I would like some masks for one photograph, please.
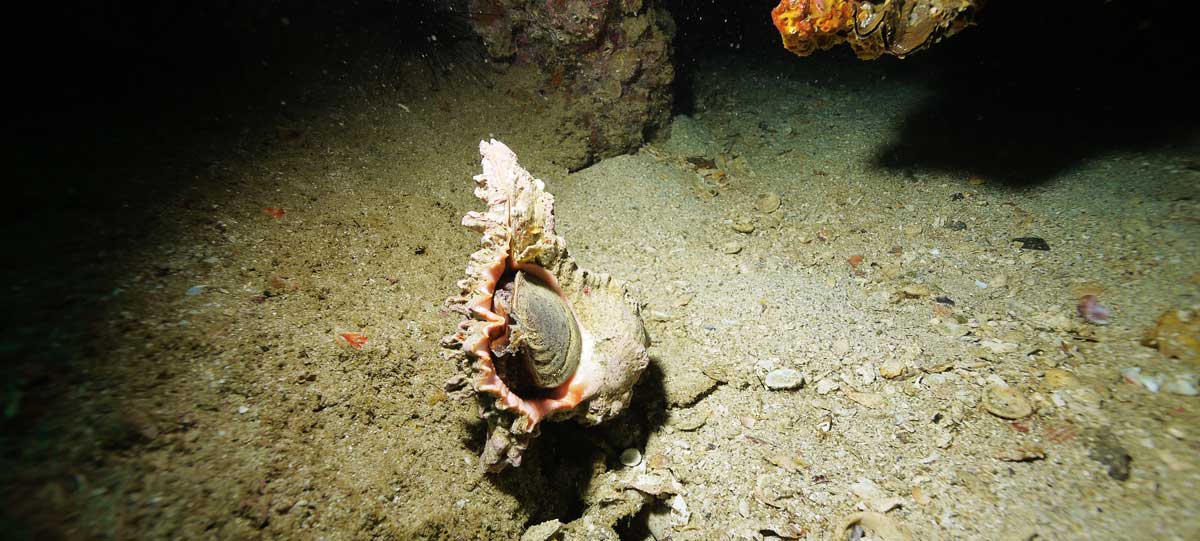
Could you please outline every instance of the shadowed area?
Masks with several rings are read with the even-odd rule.
[[[909,61],[927,70],[931,92],[906,115],[892,143],[879,153],[875,163],[888,168],[972,174],[1017,186],[1039,185],[1086,159],[1114,150],[1150,149],[1182,141],[1195,134],[1200,110],[1194,106],[1200,63],[1186,33],[1178,33],[1178,3],[1160,2],[1118,2],[1084,6],[1082,2],[1036,7],[1017,2],[994,2],[983,13],[979,25]]]

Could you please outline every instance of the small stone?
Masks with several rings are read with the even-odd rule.
[[[1006,342],[1001,340],[991,339],[986,339],[980,342],[981,347],[993,353],[999,354],[1015,352],[1019,350],[1019,344],[1011,342]]]
[[[1021,237],[1019,238],[1014,238],[1012,241],[1020,243],[1020,249],[1025,250],[1049,251],[1051,246],[1043,239],[1039,237]]]
[[[1043,377],[1043,386],[1047,389],[1052,391],[1078,387],[1080,383],[1076,377],[1066,370],[1055,368],[1047,369]]]
[[[627,448],[620,454],[619,459],[622,464],[628,467],[634,467],[641,463],[642,459],[642,454],[637,448]]]
[[[749,234],[753,232],[755,228],[753,224],[748,222],[738,222],[736,221],[732,223],[731,227],[737,232],[745,234]]]
[[[697,430],[705,425],[711,413],[706,410],[689,409],[676,413],[672,413],[671,418],[670,426],[678,430],[685,431],[692,431]]]
[[[1157,320],[1154,327],[1146,332],[1142,340],[1143,345],[1157,348],[1162,355],[1190,362],[1196,365],[1200,365],[1200,317],[1189,311],[1172,309],[1164,312]]]
[[[883,490],[875,483],[866,477],[857,479],[858,481],[850,485],[850,491],[864,501],[870,501],[884,496]]]
[[[864,363],[855,369],[855,373],[859,376],[859,384],[863,386],[869,386],[876,380],[876,369],[874,365],[870,363]]]
[[[676,527],[681,526],[685,526],[690,520],[691,513],[682,495],[677,493],[670,500],[670,511],[671,524]]]
[[[879,375],[886,379],[896,379],[902,377],[906,371],[905,363],[899,359],[889,359],[881,364],[879,368]]]
[[[760,212],[766,214],[776,211],[781,205],[781,199],[779,195],[772,192],[773,193],[766,193],[759,196],[756,202],[756,209]]]
[[[1033,410],[1028,400],[1014,387],[993,385],[986,390],[984,401],[984,407],[990,413],[1004,419],[1020,419],[1032,414]]]
[[[845,337],[836,339],[832,346],[832,352],[837,356],[842,357],[849,353],[851,347],[849,342]]]
[[[676,298],[672,304],[676,307],[683,307],[689,304],[693,300],[693,295],[689,294],[686,294]]]
[[[802,386],[804,382],[804,377],[799,371],[789,368],[784,368],[771,371],[765,376],[765,384],[768,389],[773,390],[790,390],[798,388]]]
[[[547,541],[553,538],[561,531],[563,524],[557,519],[553,519],[533,526],[526,530],[524,534],[521,536],[520,541]]]
[[[736,242],[731,241],[726,243],[722,246],[722,250],[724,254],[733,255],[739,253],[743,249],[741,245]]]
[[[840,387],[839,384],[832,380],[828,379],[824,379],[817,383],[816,390],[819,395],[825,395],[836,390]]]

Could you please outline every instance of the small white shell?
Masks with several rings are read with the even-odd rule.
[[[641,463],[642,459],[642,454],[637,448],[627,448],[620,454],[619,459],[622,464],[628,467],[634,467]]]

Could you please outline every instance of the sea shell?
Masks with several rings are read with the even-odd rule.
[[[486,212],[468,211],[462,224],[482,234],[481,248],[470,256],[460,294],[447,300],[447,307],[466,316],[455,332],[442,340],[448,358],[455,362],[459,372],[447,382],[447,392],[456,397],[476,395],[489,435],[480,460],[487,469],[497,471],[508,465],[519,466],[523,452],[538,433],[541,421],[575,419],[584,424],[596,424],[619,415],[629,403],[633,387],[648,365],[647,338],[638,303],[621,280],[579,268],[568,253],[565,239],[555,233],[554,197],[545,191],[544,183],[519,166],[516,155],[503,143],[493,140],[480,142],[483,173],[476,176],[475,195],[487,204]]]

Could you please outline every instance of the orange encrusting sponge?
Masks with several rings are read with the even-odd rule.
[[[827,49],[843,41],[846,33],[852,29],[854,22],[854,2],[845,0],[782,0],[771,12],[773,22],[780,33],[784,47],[795,54],[805,57],[818,49]]]

